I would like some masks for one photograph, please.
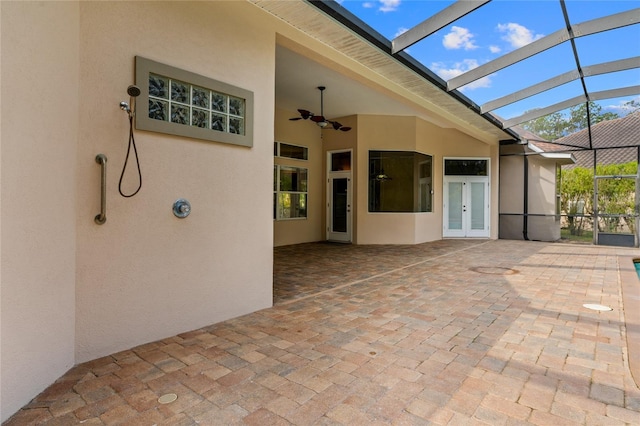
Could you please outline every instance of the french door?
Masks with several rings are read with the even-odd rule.
[[[350,199],[351,187],[351,178],[346,176],[341,177],[337,176],[330,176],[328,184],[329,214],[327,240],[345,242],[351,242],[351,203]]]
[[[489,177],[451,176],[444,176],[444,207],[443,216],[444,222],[443,237],[489,237]]]
[[[343,150],[339,151],[333,151],[328,153],[327,189],[327,227],[326,239],[330,241],[347,242],[352,242],[352,185],[351,162],[351,150]]]

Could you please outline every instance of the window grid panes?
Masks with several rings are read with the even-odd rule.
[[[276,165],[274,167],[274,220],[304,219],[307,217],[307,198],[308,170],[304,168]]]
[[[149,118],[162,121],[166,121],[183,125],[204,128],[222,132],[244,135],[245,131],[246,103],[244,99],[239,98],[185,82],[156,74],[150,73],[148,82],[149,88]]]

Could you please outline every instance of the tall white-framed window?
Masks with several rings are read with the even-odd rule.
[[[308,175],[308,168],[279,165],[274,165],[274,210],[273,214],[275,220],[283,220],[306,219],[307,215]]]

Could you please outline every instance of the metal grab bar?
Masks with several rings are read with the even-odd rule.
[[[101,169],[101,207],[100,214],[96,215],[94,219],[96,224],[101,225],[106,222],[106,167],[107,157],[103,154],[99,154],[95,157],[95,161],[102,166]]]

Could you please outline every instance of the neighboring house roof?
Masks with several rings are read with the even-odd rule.
[[[640,146],[640,110],[624,117],[600,122],[592,126],[591,131],[591,144],[589,140],[589,133],[588,129],[584,129],[553,141],[554,142],[545,141],[541,138],[535,139],[537,144],[546,151],[563,151],[618,148]]]
[[[587,128],[554,141],[555,145],[562,145],[579,149],[597,149],[636,146],[640,145],[640,110],[624,117],[600,122],[592,126],[591,131],[591,145],[589,139],[589,133]]]
[[[553,142],[546,142],[535,140],[535,145],[547,152],[572,152],[576,158],[576,166],[593,167],[595,155],[598,164],[621,164],[636,160],[638,155],[638,148],[640,144],[640,110],[624,117],[600,122],[591,127],[591,145],[589,141],[589,133],[587,128],[559,139]]]
[[[513,127],[513,130],[520,136],[522,140],[524,140],[532,142],[550,142],[538,135],[526,129],[522,126],[518,125]]]

